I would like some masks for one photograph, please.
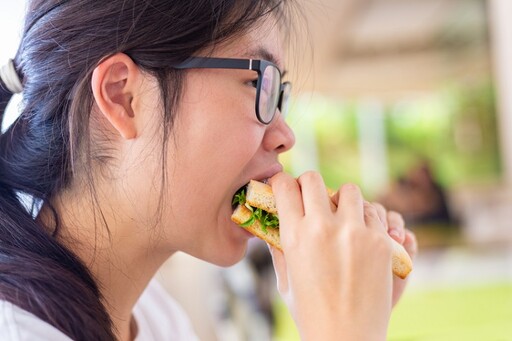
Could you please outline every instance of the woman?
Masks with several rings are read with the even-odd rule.
[[[152,0],[106,1],[88,0],[33,0],[29,4],[21,45],[15,58],[2,72],[0,114],[13,93],[23,90],[24,100],[21,116],[0,138],[0,337],[7,340],[133,340],[194,339],[193,333],[179,308],[152,279],[161,264],[178,250],[224,267],[240,261],[246,250],[248,233],[230,221],[232,196],[247,180],[271,178],[280,212],[284,254],[273,250],[279,289],[291,309],[303,339],[384,339],[392,303],[401,293],[404,282],[393,282],[390,270],[391,248],[386,232],[388,226],[411,251],[416,247],[412,235],[405,232],[399,215],[386,214],[382,207],[364,203],[357,186],[347,185],[340,189],[338,211],[331,212],[322,179],[315,173],[307,173],[295,180],[282,172],[277,156],[292,147],[295,140],[280,111],[286,107],[288,86],[280,79],[284,69],[281,32],[287,31],[291,3],[274,0],[248,1],[208,0],[184,1]],[[28,210],[19,198],[26,193],[43,204]]]

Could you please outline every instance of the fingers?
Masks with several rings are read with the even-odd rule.
[[[386,231],[388,230],[388,224],[387,211],[384,207],[384,206],[378,203],[375,202],[371,204],[376,208],[379,218],[381,221]]]
[[[348,221],[354,222],[364,227],[364,209],[363,198],[360,189],[356,185],[352,184],[346,184],[341,187],[338,200],[338,207],[337,214],[339,215]]]
[[[405,229],[405,235],[403,245],[406,250],[411,257],[411,260],[415,258],[418,252],[418,245],[417,240],[415,235],[412,231]]]
[[[405,240],[406,236],[405,231],[405,223],[402,215],[394,211],[389,211],[387,214],[388,234],[394,239],[401,244],[403,244]]]
[[[413,261],[416,255],[418,251],[418,247],[415,235],[410,231],[404,228],[404,238],[403,245],[405,249],[410,256]],[[394,307],[402,295],[404,291],[407,281],[407,279],[403,280],[394,275],[393,284],[393,293],[392,304]]]
[[[402,215],[397,212],[393,211],[387,211],[381,204],[377,203],[372,203],[377,209],[379,216],[383,222],[389,235],[395,240],[401,244],[403,244],[405,239],[405,223]]]
[[[301,191],[299,185],[295,179],[286,173],[278,173],[269,179],[269,183],[275,196],[277,206],[279,211],[284,213],[279,214],[280,220],[283,224],[294,216],[299,217],[304,217],[304,210]]]
[[[331,212],[330,205],[330,201],[325,184],[322,178],[319,173],[315,172],[306,172],[298,178],[298,182],[300,186],[303,197],[303,202],[305,214],[308,214],[308,212],[315,212],[326,213]]]
[[[367,227],[373,229],[375,229],[384,233],[387,231],[382,219],[380,216],[378,208],[374,205],[370,203],[365,201],[364,204],[364,219]]]

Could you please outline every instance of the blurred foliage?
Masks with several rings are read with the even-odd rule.
[[[339,179],[343,179],[343,182],[360,182],[360,173],[359,152],[357,148],[357,130],[355,113],[356,109],[355,105],[348,105],[342,108],[336,107],[326,106],[324,112],[318,113],[314,128],[316,132],[318,146],[318,154],[320,171],[325,177],[326,182],[328,186],[335,187],[339,186]],[[334,116],[332,110],[336,110]]]
[[[512,313],[512,285],[504,283],[495,284],[454,287],[439,289],[410,290],[405,292],[398,305],[394,308],[388,332],[388,341],[409,341],[413,340],[432,341],[448,341],[457,340],[474,341],[487,340],[491,341],[510,340],[512,333],[512,325],[509,320]],[[274,341],[298,341],[300,338],[292,319],[284,304],[279,299],[275,304],[275,310],[277,318]]]
[[[404,296],[393,312],[390,324],[388,337],[388,341],[417,340],[447,341],[452,340],[478,341],[483,340],[495,341],[502,340],[510,340],[512,333],[512,325],[509,320],[512,313],[512,285],[504,283],[498,283],[485,285],[456,287],[405,292]]]
[[[389,160],[391,175],[395,178],[403,174],[421,159],[426,159],[431,163],[439,181],[447,187],[468,183],[496,181],[500,174],[500,164],[493,88],[488,83],[475,87],[451,86],[429,98],[418,101],[398,104],[391,108],[387,117],[387,129]]]
[[[385,105],[385,130],[387,145],[388,170],[391,181],[400,177],[422,160],[426,160],[430,163],[439,182],[446,187],[468,184],[495,182],[500,178],[500,164],[494,92],[490,82],[486,82],[477,86],[467,86],[462,84],[446,86],[443,90],[429,95]],[[318,166],[325,179],[327,185],[336,187],[342,182],[349,182],[361,183],[357,119],[359,103],[357,101],[343,102],[315,96],[308,100],[308,108],[294,115],[302,115],[305,111],[314,116],[313,124],[318,150]],[[283,160],[287,170],[293,172],[289,160],[290,156],[285,156]],[[300,124],[300,118],[290,119],[290,125]]]

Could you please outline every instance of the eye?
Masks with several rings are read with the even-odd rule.
[[[247,84],[255,88],[257,88],[258,79],[257,78],[253,80],[250,80]]]

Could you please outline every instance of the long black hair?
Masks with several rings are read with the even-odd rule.
[[[14,59],[14,65],[23,85],[22,115],[0,136],[0,299],[6,300],[34,314],[76,340],[114,340],[116,333],[103,302],[100,289],[88,268],[73,252],[58,241],[59,217],[50,200],[72,181],[77,163],[86,163],[84,169],[93,162],[103,162],[109,158],[91,145],[88,120],[94,102],[90,83],[93,70],[102,59],[118,52],[125,52],[140,67],[158,80],[163,101],[164,141],[168,139],[172,127],[175,109],[181,96],[184,72],[171,67],[198,52],[246,32],[264,17],[275,14],[280,22],[288,18],[282,0],[78,0],[33,0],[29,3],[20,47]],[[19,199],[23,193],[44,203],[53,213],[52,226],[44,226]],[[12,94],[0,83],[0,122]],[[166,164],[163,149],[162,154],[162,168]]]

